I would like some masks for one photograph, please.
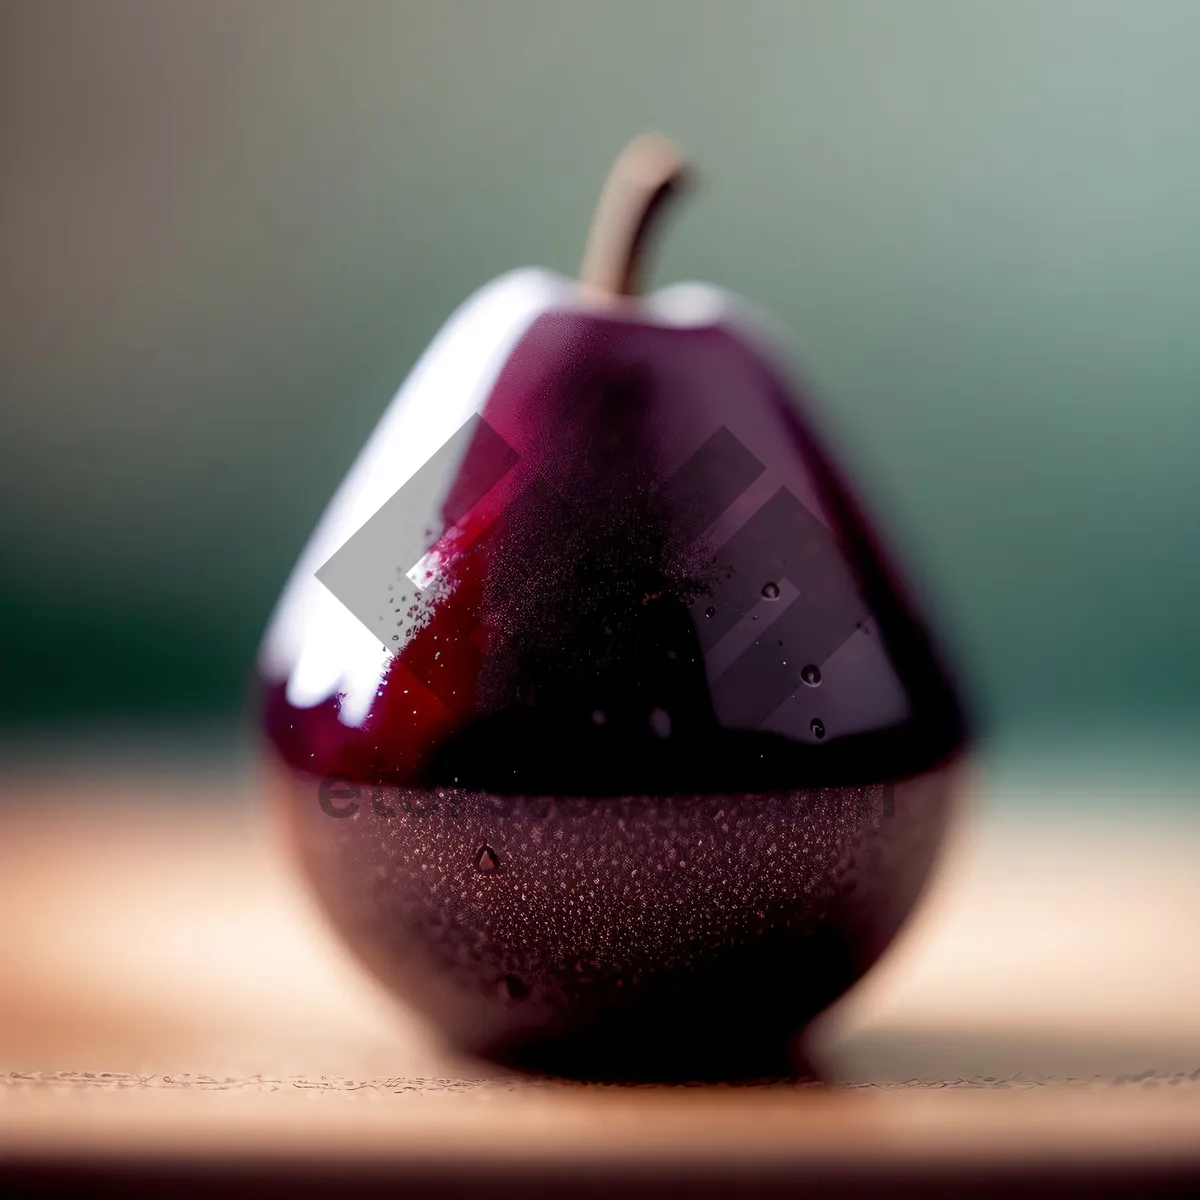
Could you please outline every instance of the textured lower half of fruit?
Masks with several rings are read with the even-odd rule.
[[[870,785],[734,794],[571,798],[512,795],[466,790],[330,785],[275,764],[273,772],[303,866],[335,925],[368,966],[458,1048],[517,1066],[591,1078],[724,1078],[787,1073],[794,1036],[866,971],[896,934],[930,873],[963,772],[951,762],[918,777]]]

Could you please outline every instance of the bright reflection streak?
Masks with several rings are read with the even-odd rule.
[[[565,300],[573,285],[546,272],[525,269],[506,275],[483,288],[452,316],[431,344],[389,406],[328,507],[294,569],[274,615],[260,653],[260,668],[268,678],[287,678],[287,700],[297,707],[311,707],[341,692],[340,720],[349,726],[363,723],[390,659],[372,633],[317,580],[314,573],[482,406],[514,345],[539,314]]]

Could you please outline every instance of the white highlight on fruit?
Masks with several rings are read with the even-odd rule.
[[[435,547],[428,552],[407,572],[406,576],[418,590],[424,590],[434,582],[444,566],[442,549]]]
[[[341,693],[340,721],[354,727],[364,722],[390,659],[375,636],[315,578],[315,572],[483,405],[514,346],[536,318],[549,309],[567,304],[575,286],[549,272],[528,269],[510,272],[482,288],[454,313],[422,356],[384,414],[328,506],[292,572],[271,621],[259,655],[259,668],[269,680],[287,679],[287,701],[298,707],[311,707]]]
[[[721,323],[727,315],[730,307],[730,296],[712,285],[698,282],[683,282],[666,287],[646,298],[644,306],[646,314],[657,323],[666,326],[685,328],[707,327]]]

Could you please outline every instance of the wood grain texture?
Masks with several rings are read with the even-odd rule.
[[[923,1172],[1066,1172],[1071,1179],[1109,1163],[1108,1179],[1174,1180],[1200,1171],[1200,881],[1194,868],[1200,829],[1194,817],[1140,807],[1136,816],[1050,817],[1035,803],[983,806],[960,824],[932,891],[894,953],[822,1024],[818,1050],[833,1087],[775,1081],[749,1087],[596,1087],[506,1075],[448,1055],[365,975],[331,935],[293,871],[253,776],[193,778],[166,773],[157,777],[9,778],[0,813],[0,1161],[14,1178],[59,1160],[117,1172],[134,1162],[238,1173],[238,1164],[370,1167],[390,1178],[439,1180],[476,1171],[518,1181],[534,1170],[665,1172],[677,1179],[704,1164],[733,1178],[779,1168],[790,1178],[914,1178]]]

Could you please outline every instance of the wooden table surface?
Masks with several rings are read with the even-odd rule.
[[[406,1186],[411,1195],[469,1182],[496,1191],[670,1190],[778,1192],[887,1184],[924,1192],[1052,1182],[1059,1191],[1142,1193],[1200,1181],[1200,821],[1185,805],[1161,806],[1137,794],[1068,809],[1026,784],[1018,795],[989,794],[959,822],[933,887],[896,949],[820,1027],[815,1045],[833,1085],[774,1084],[749,1087],[598,1087],[511,1076],[449,1055],[362,973],[327,930],[264,815],[252,772],[85,773],[9,774],[0,790],[0,1180],[94,1192],[223,1187],[311,1191]]]

